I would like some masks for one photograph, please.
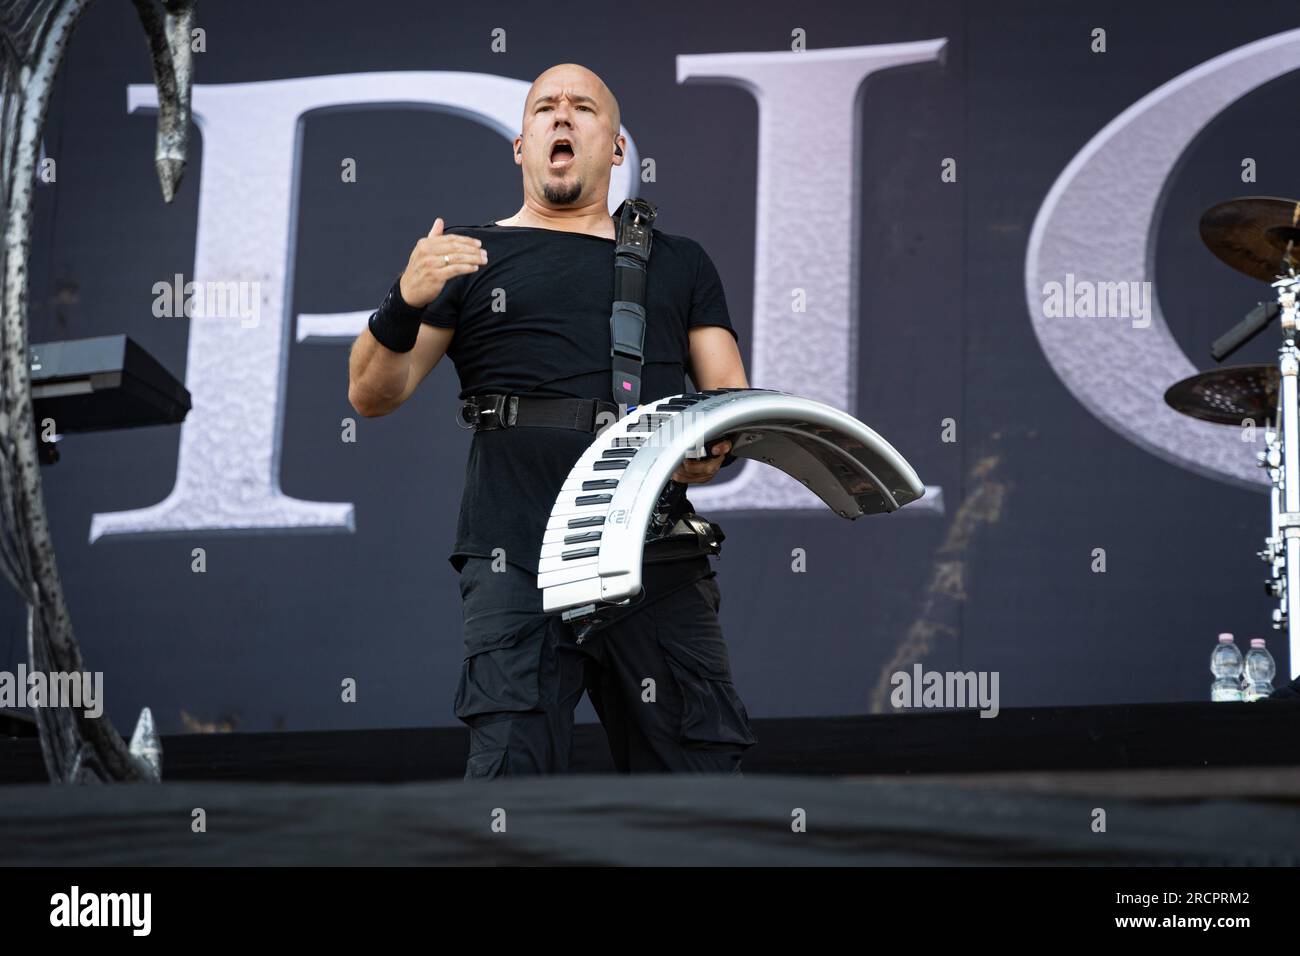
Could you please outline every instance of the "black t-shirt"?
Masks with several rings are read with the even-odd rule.
[[[479,227],[450,227],[444,232],[481,239],[489,262],[476,272],[453,277],[422,315],[423,322],[456,330],[448,352],[461,382],[460,397],[503,392],[612,401],[609,322],[614,289],[614,240],[588,234],[491,223]],[[503,548],[505,560],[536,574],[546,522],[566,476],[596,435],[573,429],[539,426],[515,426],[474,433],[470,448],[451,564],[459,573],[467,556],[492,557],[494,549]],[[686,391],[689,328],[712,325],[732,329],[721,281],[711,260],[696,241],[654,230],[649,270],[641,404]],[[684,497],[675,512],[693,510]]]

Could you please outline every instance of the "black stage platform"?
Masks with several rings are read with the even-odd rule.
[[[648,775],[625,777],[610,773],[599,726],[577,728],[575,775],[467,783],[461,780],[467,743],[462,729],[164,736],[164,784],[52,788],[45,784],[35,739],[0,739],[0,827],[0,865],[400,865],[450,864],[791,865],[1300,865],[1300,701],[1254,704],[1173,704],[1005,710],[990,720],[972,711],[754,722],[758,739],[741,777]],[[206,811],[207,833],[190,832],[195,807]],[[497,810],[505,812],[506,833],[491,828]],[[806,833],[790,828],[800,810],[807,816]],[[1093,829],[1097,809],[1105,811],[1105,832]]]
[[[1300,771],[1261,769],[1247,771],[1167,771],[1091,774],[1084,785],[1051,778],[827,778],[804,776],[557,776],[468,783],[456,781],[385,785],[205,783],[87,787],[12,786],[0,788],[0,866],[440,865],[889,865],[1294,866],[1300,863]],[[206,813],[206,833],[190,831],[195,807]],[[1096,809],[1105,810],[1106,832],[1093,832]],[[802,810],[807,832],[793,832],[792,822]],[[493,819],[505,820],[505,832],[494,832]]]
[[[917,774],[1042,770],[1110,770],[1151,768],[1300,767],[1300,699],[1253,703],[1189,703],[1004,709],[994,718],[980,718],[977,711],[923,711],[875,716],[754,720],[757,743],[747,754],[743,768],[746,774],[822,775]],[[395,783],[463,777],[468,746],[466,729],[454,727],[314,732],[198,734],[162,737],[165,780]],[[0,784],[38,782],[46,780],[36,739],[6,739],[2,733],[19,729],[13,722],[0,722]],[[595,723],[576,727],[572,770],[577,773],[612,772],[602,728]]]

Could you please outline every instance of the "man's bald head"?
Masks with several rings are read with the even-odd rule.
[[[623,164],[626,139],[620,135],[620,112],[616,98],[597,74],[578,64],[564,63],[545,70],[528,89],[520,134],[513,143],[515,163],[521,167],[526,200],[538,208],[567,209],[600,208],[607,197],[612,167]]]
[[[612,136],[618,136],[621,125],[621,111],[616,97],[600,77],[585,66],[573,63],[563,63],[550,67],[535,79],[526,96],[523,120],[523,126],[527,125],[537,99],[553,97],[558,98],[567,95],[574,97],[588,97],[594,100],[598,112],[609,127]]]

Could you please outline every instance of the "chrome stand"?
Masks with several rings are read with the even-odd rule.
[[[1272,494],[1272,533],[1261,556],[1270,563],[1269,590],[1279,598],[1279,606],[1274,612],[1273,628],[1287,632],[1290,679],[1300,676],[1300,350],[1296,343],[1298,315],[1296,294],[1300,292],[1300,276],[1293,274],[1274,281],[1273,286],[1277,289],[1283,340],[1279,353],[1280,384],[1278,402],[1279,435],[1271,426],[1266,432],[1267,449],[1261,463],[1269,468],[1274,487]]]

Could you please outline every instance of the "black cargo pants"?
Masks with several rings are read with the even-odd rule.
[[[586,691],[605,730],[615,766],[621,772],[702,772],[739,774],[742,753],[756,742],[743,704],[732,685],[728,655],[718,619],[720,592],[707,555],[691,559],[645,566],[643,598],[577,644],[574,627],[543,611],[536,576],[511,564],[493,572],[491,559],[469,557],[460,575],[465,655],[455,699],[455,713],[471,730],[466,779],[568,771],[575,708]]]

